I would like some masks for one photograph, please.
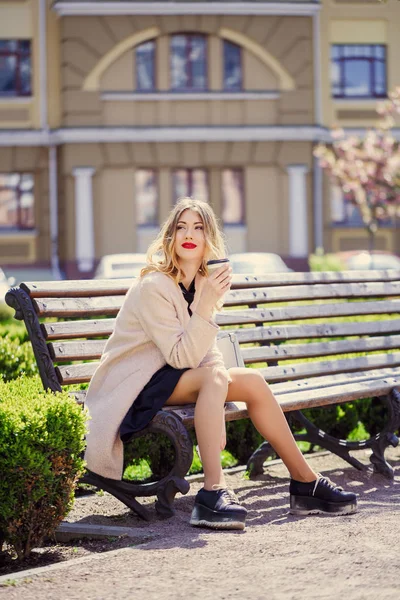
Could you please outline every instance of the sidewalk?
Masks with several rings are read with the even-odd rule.
[[[348,489],[359,493],[359,512],[355,515],[340,517],[294,517],[288,514],[288,485],[287,472],[281,464],[270,467],[267,474],[254,481],[246,481],[238,474],[230,477],[230,482],[249,511],[245,532],[218,532],[192,528],[188,524],[193,498],[201,483],[192,484],[189,495],[178,499],[176,516],[169,520],[144,523],[127,514],[125,507],[109,496],[80,498],[69,520],[82,513],[81,502],[92,503],[91,511],[98,513],[83,521],[92,523],[125,524],[154,532],[156,538],[146,543],[65,563],[60,567],[29,576],[28,580],[15,578],[14,586],[0,587],[0,598],[32,600],[58,599],[65,600],[109,600],[126,598],[212,600],[222,599],[259,600],[321,600],[337,598],[348,600],[391,599],[399,589],[400,549],[400,449],[391,449],[389,455],[396,474],[393,482],[358,472],[333,455],[309,458],[311,465]],[[106,517],[100,515],[102,503],[107,513]]]

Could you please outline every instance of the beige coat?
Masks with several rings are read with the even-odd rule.
[[[222,356],[216,345],[216,337],[219,327],[213,320],[206,321],[195,312],[189,317],[187,305],[180,288],[170,277],[162,273],[156,272],[135,280],[126,296],[122,307],[117,317],[114,331],[107,342],[99,365],[92,378],[85,402],[90,414],[89,429],[85,459],[90,470],[108,478],[121,479],[123,464],[123,446],[119,434],[120,425],[126,413],[152,375],[167,363],[176,368],[196,368],[200,366],[217,366],[225,369]],[[203,281],[199,273],[196,277],[196,292],[192,306],[195,310]]]

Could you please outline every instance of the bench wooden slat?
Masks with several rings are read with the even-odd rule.
[[[277,383],[271,383],[271,388],[276,393],[283,393],[288,394],[303,390],[319,390],[323,393],[327,387],[342,385],[376,379],[386,380],[388,378],[399,377],[399,370],[395,368],[382,368],[380,369],[374,369],[366,371],[357,371],[319,376],[308,379],[299,379],[290,381],[284,381]]]
[[[76,321],[65,321],[50,323],[42,323],[41,326],[44,337],[48,340],[58,340],[78,338],[85,338],[110,336],[115,326],[115,318],[110,319],[107,318],[103,319],[99,319]]]
[[[48,298],[41,298],[34,300],[35,308],[39,317],[86,317],[91,315],[96,316],[102,315],[109,316],[116,316],[121,307],[124,299],[124,296],[107,296],[105,297],[69,298],[62,299]]]
[[[338,304],[327,304],[319,305],[268,309],[268,315],[264,309],[249,309],[245,311],[225,311],[216,315],[216,321],[221,326],[248,323],[260,323],[272,321],[311,318],[322,318],[346,316],[400,312],[400,300],[375,302],[358,302]],[[367,334],[374,333],[376,328],[376,333],[391,332],[389,323],[393,323],[393,332],[400,331],[398,319],[385,322],[381,321],[340,324],[327,322],[323,324],[313,325],[283,325],[240,329],[234,330],[241,343],[268,340],[275,340],[314,337],[330,337],[344,335],[350,330],[355,332],[347,335]],[[55,340],[110,336],[115,326],[115,318],[50,323],[43,323],[42,328],[45,338],[50,341]],[[255,318],[251,317],[255,312]]]
[[[135,279],[127,279],[92,280],[46,281],[21,283],[20,287],[29,294],[33,298],[51,298],[84,297],[125,295]]]
[[[240,343],[247,343],[267,341],[277,341],[312,338],[364,335],[389,334],[393,334],[400,333],[400,319],[386,320],[388,321],[356,322],[332,323],[328,321],[322,324],[283,325],[258,327],[233,330]]]
[[[379,379],[386,383],[393,380],[393,378],[400,377],[398,370],[394,368],[383,368],[367,371],[363,371],[335,374],[327,376],[321,376],[309,379],[303,379],[273,383],[270,386],[275,395],[292,394],[303,390],[310,391],[319,391],[324,395],[326,388],[342,386],[359,382],[371,381]],[[86,390],[77,390],[71,393],[79,403],[85,402]]]
[[[242,290],[234,290],[227,293],[224,302],[225,306],[264,304],[272,302],[303,300],[311,300],[337,298],[355,298],[389,296],[400,296],[400,282],[379,282],[357,283],[303,285],[295,286],[288,286],[265,288],[257,288]]]
[[[256,308],[237,310],[226,310],[218,313],[216,317],[217,323],[221,326],[229,326],[243,324],[252,324],[279,321],[296,320],[337,317],[344,316],[356,316],[378,314],[394,314],[400,312],[400,300],[395,299],[391,300],[383,300],[362,302],[318,303],[296,306]]]
[[[107,340],[84,340],[86,341],[63,342],[48,343],[49,351],[53,361],[58,362],[100,359],[104,349]]]
[[[379,350],[389,350],[400,349],[400,336],[381,336],[367,339],[345,340],[300,344],[282,344],[278,346],[274,345],[270,347],[263,347],[243,348],[241,352],[245,363],[247,364],[266,361],[277,360],[287,360],[323,356],[361,352],[373,352]]]
[[[256,276],[248,275],[233,275],[232,289],[236,289],[252,287],[261,287],[317,283],[363,282],[386,281],[400,281],[400,270],[370,270],[362,271],[291,273],[270,273]],[[51,281],[25,282],[19,286],[34,298],[49,297],[81,297],[125,294],[134,281],[133,277],[122,279]]]
[[[400,281],[400,270],[371,270],[369,271],[348,271],[336,272],[276,273],[271,273],[263,275],[233,275],[233,279],[231,289],[239,289],[253,287],[262,287],[288,285],[292,285],[320,283],[339,283],[346,282],[357,283],[379,281]]]
[[[241,349],[245,364],[273,360],[288,360],[294,358],[302,358],[359,352],[369,352],[386,349],[400,349],[400,336],[383,336],[366,339],[300,344],[288,344],[249,348]],[[72,342],[58,342],[49,344],[49,349],[52,359],[57,362],[99,359],[104,350],[106,340],[87,340]]]
[[[372,396],[377,396],[387,394],[392,388],[400,385],[400,376],[388,379],[387,381],[379,380],[366,381],[329,387],[324,393],[320,390],[309,391],[308,390],[288,395],[277,394],[272,385],[271,388],[276,394],[278,400],[285,413],[294,410],[300,410],[347,402]],[[231,421],[248,417],[245,402],[226,403],[225,416],[225,421]],[[194,405],[176,407],[170,406],[163,408],[167,411],[172,411],[179,416],[186,427],[193,427],[194,423]]]
[[[362,357],[291,364],[275,367],[267,367],[259,369],[268,382],[286,381],[328,374],[340,373],[344,373],[352,371],[394,367],[400,365],[400,353],[395,353],[391,354],[379,354]],[[90,382],[89,381],[99,363],[99,361],[87,363],[55,367],[61,385]]]
[[[393,319],[388,321],[381,321],[350,323],[332,323],[327,321],[322,324],[282,325],[237,329],[233,330],[241,343],[245,343],[265,341],[275,341],[289,339],[296,339],[316,337],[332,337],[346,335],[364,335],[376,333],[400,333],[400,320]],[[42,323],[42,330],[46,340],[58,340],[80,338],[102,337],[111,335],[115,325],[115,319],[99,319],[50,323]],[[369,314],[389,313],[393,311],[397,304],[400,312],[400,301],[395,300],[391,302],[382,302],[373,310],[375,303],[349,303],[341,305],[346,314],[341,316],[349,316],[348,308],[357,304],[357,308],[362,304],[366,311],[367,307],[365,305],[369,304]],[[318,305],[313,307],[313,311],[318,310],[318,315],[322,317],[320,307],[335,307],[334,317],[340,316],[339,305]],[[223,326],[226,313],[237,311],[228,311],[216,315],[217,324]],[[278,316],[275,308],[273,317]],[[298,318],[305,317],[303,312]],[[256,308],[252,312],[260,312]],[[269,320],[273,321],[276,319],[270,317]],[[256,323],[261,321],[255,319]],[[359,307],[356,313],[360,312]],[[301,309],[305,307],[297,307]]]
[[[300,306],[277,307],[239,311],[227,310],[218,314],[218,320],[221,325],[231,325],[278,320],[316,318],[339,315],[370,314],[377,313],[373,306],[375,302],[349,302],[338,304],[316,304]],[[70,298],[61,299],[49,298],[41,298],[34,300],[35,308],[39,317],[72,317],[105,316],[116,316],[123,303],[124,296],[107,296],[105,297]],[[385,312],[397,312],[396,307],[400,301],[392,301],[385,301],[387,309]],[[244,292],[240,292],[243,296],[239,299],[241,303],[250,304],[250,297],[248,293],[244,302]],[[239,292],[231,292],[227,295],[225,306],[229,306],[232,295]],[[263,302],[253,297],[254,302]],[[400,294],[400,284],[396,293]],[[278,298],[270,299],[266,301],[274,301]],[[253,294],[257,294],[257,290],[253,290]],[[284,296],[280,300],[285,301]]]
[[[365,370],[388,367],[400,366],[400,353],[395,353],[391,354],[381,354],[362,357],[332,360],[319,361],[285,365],[284,366],[259,368],[260,371],[268,382],[283,381],[328,374],[339,373],[361,370]]]
[[[80,383],[88,383],[93,375],[93,374],[99,363],[98,361],[92,362],[65,366],[56,367],[56,373],[61,385],[66,385]]]

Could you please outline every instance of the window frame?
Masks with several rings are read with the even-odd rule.
[[[240,92],[244,91],[243,82],[243,72],[244,74],[243,65],[243,49],[240,45],[230,41],[231,40],[222,39],[222,61],[223,65],[222,82],[222,89],[227,92],[235,93],[236,92]],[[225,83],[226,81],[226,77],[225,70],[226,66],[225,57],[225,49],[227,44],[235,46],[239,49],[239,55],[240,77],[240,82],[239,87],[235,88],[227,88]]]
[[[12,56],[16,56],[15,78],[16,84],[15,91],[11,93],[0,90],[0,98],[32,97],[32,43],[31,39],[20,39],[16,40],[8,39],[4,39],[0,41],[17,41],[17,50],[4,50],[0,49],[0,59]],[[21,63],[21,58],[25,58],[29,56],[30,63],[29,92],[23,92],[21,89],[21,71],[20,67]],[[29,50],[24,50],[19,46],[23,42],[29,42]]]
[[[135,168],[135,196],[136,218],[136,226],[140,228],[148,228],[159,227],[160,221],[160,199],[159,174],[159,170],[151,167],[140,166]],[[156,220],[151,223],[139,223],[137,217],[138,202],[137,201],[137,189],[136,176],[138,171],[145,171],[152,172],[154,176],[155,187],[156,193]]]
[[[156,82],[157,75],[157,71],[156,67],[157,61],[157,38],[152,38],[141,43],[136,46],[135,47],[135,91],[140,94],[151,93],[157,91],[157,80]],[[152,57],[152,89],[143,89],[139,88],[138,81],[138,71],[137,50],[139,47],[151,42],[153,44]]]
[[[247,222],[246,206],[245,191],[245,169],[242,167],[225,167],[221,169],[221,219],[224,227],[229,227],[246,226]],[[224,190],[223,179],[223,175],[225,171],[230,171],[234,173],[239,173],[239,185],[241,204],[241,208],[242,220],[233,223],[229,223],[225,222],[223,217],[225,205]]]
[[[20,172],[18,171],[10,173],[0,172],[0,193],[4,190],[11,190],[16,192],[17,214],[17,225],[7,227],[0,224],[0,233],[15,232],[33,232],[36,228],[36,219],[35,186],[35,174],[32,172]],[[33,205],[32,209],[33,213],[33,226],[25,226],[20,223],[22,223],[21,214],[22,216],[21,197],[24,193],[21,189],[22,176],[32,176],[32,187]],[[1,182],[1,176],[20,176],[19,184],[15,187],[3,185]]]
[[[340,83],[339,81],[340,93],[335,93],[333,89],[334,85],[331,78],[331,96],[333,100],[340,99],[344,100],[349,99],[361,100],[366,99],[380,99],[387,98],[387,75],[388,71],[387,64],[387,44],[368,44],[350,43],[348,44],[331,44],[331,57],[330,55],[331,66],[336,63],[339,69]],[[368,95],[352,95],[346,93],[345,80],[345,69],[346,61],[352,61],[355,60],[361,60],[367,62],[369,65]],[[364,56],[356,54],[350,57],[344,56],[344,49],[350,47],[359,47],[380,48],[384,49],[384,59],[373,56]],[[374,65],[378,62],[382,62],[384,66],[385,86],[385,93],[376,93],[375,69]],[[333,48],[339,49],[339,58],[333,58]]]
[[[209,58],[208,53],[209,45],[208,41],[209,35],[197,32],[181,32],[179,33],[170,34],[169,53],[169,90],[172,92],[209,92]],[[190,56],[191,44],[191,38],[196,37],[203,39],[205,44],[204,53],[204,69],[205,87],[194,87],[191,85],[184,87],[173,87],[172,76],[171,78],[173,51],[172,44],[173,38],[179,36],[186,38],[185,49],[186,58],[185,61],[185,72],[188,76],[187,70],[189,64],[190,70],[188,80],[193,81],[193,73],[191,68],[192,62],[187,58]],[[189,44],[186,42],[190,40]]]
[[[171,170],[172,204],[174,206],[180,197],[185,197],[183,196],[177,196],[175,199],[175,192],[174,177],[176,173],[180,171],[184,171],[188,172],[188,190],[187,197],[193,197],[193,171],[202,171],[205,173],[205,177],[207,193],[207,200],[210,204],[210,186],[209,169],[202,167],[189,167],[191,168],[183,167],[178,167]]]

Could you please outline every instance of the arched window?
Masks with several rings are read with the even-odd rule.
[[[136,87],[137,91],[154,91],[156,87],[155,74],[155,40],[151,40],[138,45],[135,50],[136,66]]]
[[[224,90],[236,91],[242,89],[242,66],[241,47],[238,45],[224,39],[223,48],[223,84]]]
[[[179,34],[171,36],[170,44],[170,67],[171,89],[178,91],[203,91],[207,89],[207,40],[206,36],[199,34]]]

